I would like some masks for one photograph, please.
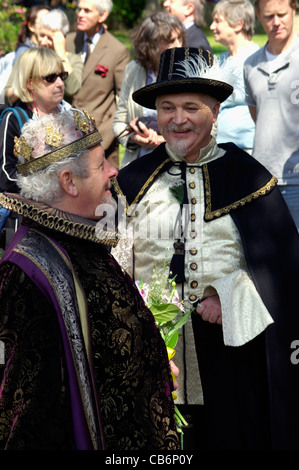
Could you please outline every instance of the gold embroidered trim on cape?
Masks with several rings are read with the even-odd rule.
[[[147,180],[140,190],[132,203],[129,208],[129,206],[127,202],[126,201],[127,214],[129,217],[134,209],[134,207],[138,202],[141,196],[152,181],[159,172],[163,166],[171,160],[172,159],[168,158],[166,160],[161,163]],[[120,187],[117,180],[115,178],[112,182],[113,185],[116,193],[118,197],[125,197],[125,196]]]
[[[97,221],[89,221],[88,219],[80,218],[78,215],[78,221],[65,218],[56,214],[52,215],[48,210],[35,206],[34,201],[18,198],[18,194],[14,197],[0,193],[0,205],[20,215],[21,215],[46,228],[78,238],[114,247],[117,245],[119,238],[116,232],[105,231],[96,226]],[[75,215],[73,219],[77,219]],[[49,209],[56,210],[54,209],[49,207]]]
[[[256,199],[264,195],[274,188],[278,181],[276,177],[272,176],[269,182],[261,188],[254,192],[246,196],[239,200],[232,203],[227,206],[212,211],[211,204],[211,191],[209,174],[208,169],[208,165],[204,163],[203,168],[205,179],[204,179],[206,203],[205,216],[204,215],[205,220],[211,220],[224,214],[228,213],[232,210],[251,202],[254,199]]]
[[[31,230],[36,233],[41,237],[47,240],[47,241],[58,253],[61,258],[68,268],[72,275],[77,296],[77,301],[79,314],[81,323],[82,333],[86,350],[88,360],[91,368],[91,344],[90,333],[88,329],[88,320],[87,305],[85,296],[83,288],[76,273],[75,272],[71,261],[68,256],[60,249],[59,245],[57,246],[50,237],[38,230],[31,228]],[[56,290],[52,280],[48,275],[47,271],[33,258],[29,254],[17,249],[13,250],[20,253],[24,256],[28,256],[33,263],[37,265],[47,278],[52,287],[54,293]]]
[[[119,184],[116,178],[113,178],[111,181],[113,187],[118,197],[124,197],[124,195],[121,189],[120,188]]]

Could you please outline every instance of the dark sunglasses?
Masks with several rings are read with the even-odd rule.
[[[44,76],[41,77],[41,78],[49,83],[54,83],[57,79],[59,76],[61,80],[64,81],[66,80],[68,76],[68,72],[65,71],[58,74],[55,73]]]

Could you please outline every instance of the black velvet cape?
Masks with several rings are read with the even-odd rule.
[[[209,449],[299,449],[299,366],[296,360],[296,341],[299,336],[299,239],[296,227],[272,175],[252,157],[232,143],[219,145],[227,151],[223,157],[203,165],[205,200],[205,222],[229,213],[239,230],[248,267],[256,288],[275,322],[257,337],[242,347],[224,346],[221,326],[205,322],[196,314],[193,318],[193,326],[207,418],[206,431],[210,439]],[[120,171],[115,186],[115,195],[125,195],[128,205],[141,201],[144,194],[159,175],[172,165],[163,143],[153,152],[135,161]]]

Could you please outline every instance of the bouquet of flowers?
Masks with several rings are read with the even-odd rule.
[[[177,343],[179,335],[179,331],[188,320],[191,314],[192,310],[185,311],[184,302],[179,300],[179,296],[176,287],[175,277],[171,279],[168,277],[169,269],[166,262],[160,269],[154,267],[152,279],[150,285],[146,284],[141,280],[135,282],[142,297],[154,316],[157,325],[166,345],[169,359],[170,361],[175,354],[175,347]],[[175,416],[178,432],[181,433],[181,442],[183,435],[183,427],[188,425],[175,405]],[[172,392],[173,400],[177,397],[174,391]],[[172,374],[174,380],[174,375]]]

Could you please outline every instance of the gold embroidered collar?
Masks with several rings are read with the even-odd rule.
[[[46,228],[78,238],[114,247],[118,244],[118,234],[115,232],[106,231],[99,228],[96,221],[72,214],[64,212],[60,210],[47,205],[43,203],[39,203],[25,198],[17,194],[0,193],[0,205],[18,214],[23,216],[33,222]]]

